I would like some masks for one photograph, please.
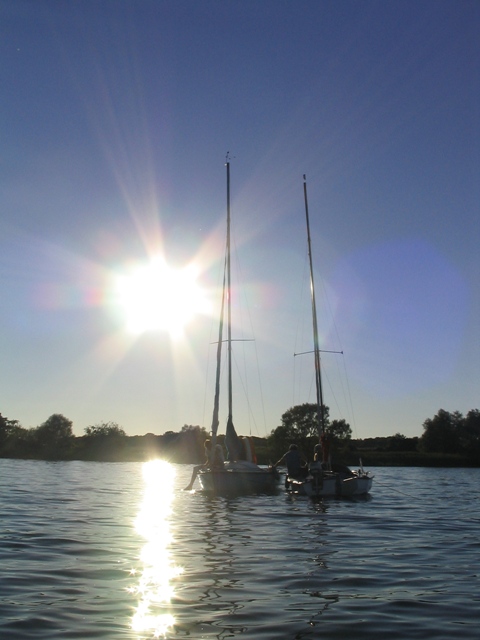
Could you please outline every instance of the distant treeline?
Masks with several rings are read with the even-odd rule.
[[[197,464],[204,461],[204,441],[209,436],[205,428],[185,424],[179,432],[169,431],[161,435],[128,436],[117,423],[109,422],[86,427],[82,436],[73,436],[72,421],[60,414],[54,414],[38,427],[25,429],[16,421],[0,416],[0,457],[8,458],[53,460],[128,461],[143,461],[159,457],[177,463]],[[398,433],[392,436],[361,439],[352,439],[350,426],[344,420],[327,422],[334,457],[350,465],[358,465],[360,457],[365,466],[480,466],[480,410],[470,410],[465,416],[458,412],[450,413],[442,409],[432,418],[424,421],[422,437],[407,437]],[[259,464],[274,464],[292,443],[296,443],[310,460],[313,455],[313,448],[318,439],[316,435],[316,405],[304,404],[293,407],[283,414],[281,423],[267,438],[253,437],[252,440]],[[223,435],[217,438],[223,446]],[[329,407],[323,407],[327,417]]]
[[[332,458],[349,465],[359,464],[360,457],[365,466],[480,466],[480,411],[476,409],[469,411],[464,417],[459,411],[451,413],[442,409],[432,418],[426,419],[423,424],[423,433],[421,437],[407,437],[399,433],[392,436],[361,439],[353,439],[350,426],[343,420],[330,420],[328,407],[324,405],[325,431],[331,443]],[[306,454],[309,459],[318,440],[317,431],[317,405],[305,403],[291,408],[282,415],[281,424],[267,438],[270,450],[274,451],[274,457],[287,449],[289,444],[295,442]]]
[[[25,429],[15,420],[10,420],[0,415],[0,457],[8,458],[53,460],[128,461],[142,461],[160,457],[176,463],[196,463],[204,457],[204,441],[208,436],[205,430],[198,426],[184,426],[179,433],[169,431],[162,435],[147,434],[142,436],[127,436],[126,432],[116,422],[108,422],[86,427],[83,436],[73,436],[72,421],[60,414],[54,414],[38,427]]]

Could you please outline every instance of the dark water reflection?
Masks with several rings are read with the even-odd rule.
[[[0,506],[2,518],[0,537],[0,638],[13,638],[187,638],[297,639],[306,638],[462,638],[477,639],[480,604],[480,584],[478,572],[480,517],[478,509],[480,470],[378,469],[371,499],[316,502],[284,495],[212,498],[200,493],[183,493],[191,468],[150,464],[47,463],[0,460]]]

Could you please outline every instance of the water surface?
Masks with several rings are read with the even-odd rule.
[[[220,638],[265,639],[339,638],[374,639],[477,639],[480,605],[480,583],[477,565],[480,551],[479,469],[377,469],[371,498],[313,502],[307,498],[293,498],[280,491],[277,495],[212,498],[199,492],[181,492],[190,477],[191,466],[130,463],[47,462],[0,460],[0,567],[0,639],[69,639]]]

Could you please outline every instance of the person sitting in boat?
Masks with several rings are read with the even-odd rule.
[[[355,475],[348,466],[338,463],[333,463],[325,461],[325,457],[324,452],[328,455],[329,451],[327,440],[323,439],[321,444],[316,444],[314,448],[314,463],[319,462],[321,470],[326,470],[341,474],[342,477],[352,477]],[[318,471],[319,467],[318,465],[311,465],[311,471],[313,472]]]
[[[326,434],[322,434],[320,438],[321,442],[316,444],[314,448],[314,463],[319,463],[319,465],[314,465],[317,469],[320,464],[322,468],[326,468],[329,464],[330,444]]]
[[[220,444],[216,444],[212,452],[212,443],[210,439],[207,439],[204,444],[206,460],[202,465],[198,465],[193,468],[191,479],[189,483],[184,490],[189,491],[191,490],[198,474],[201,470],[209,468],[213,470],[216,469],[224,469],[224,457],[223,450]]]
[[[298,450],[297,444],[291,444],[288,450],[273,467],[278,467],[284,460],[287,467],[287,475],[288,477],[300,480],[308,476],[308,462],[304,455]]]
[[[322,470],[329,470],[329,466],[324,460],[323,449],[322,444],[319,443],[314,446],[314,458],[313,462],[309,466],[311,473],[317,473]]]
[[[223,469],[224,467],[225,461],[223,449],[221,445],[217,443],[214,448],[213,454],[213,458],[210,467],[213,469]]]

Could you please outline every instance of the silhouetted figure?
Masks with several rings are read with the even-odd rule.
[[[288,488],[288,478],[293,478],[299,480],[304,479],[308,474],[308,470],[307,461],[304,455],[300,453],[296,444],[291,444],[288,451],[280,459],[274,466],[276,467],[284,461],[287,467],[287,477],[284,485]]]
[[[224,465],[224,457],[222,448],[220,444],[217,444],[212,451],[212,445],[211,440],[207,439],[204,444],[206,460],[202,465],[195,466],[192,472],[191,480],[184,490],[187,491],[191,490],[198,474],[201,470],[210,468],[211,469],[223,469]]]

